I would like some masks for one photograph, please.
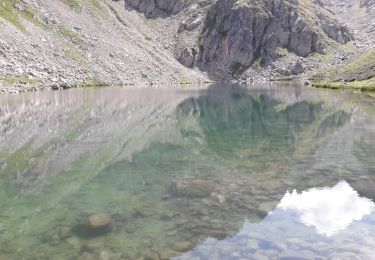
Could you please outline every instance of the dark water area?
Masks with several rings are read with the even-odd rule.
[[[125,89],[119,88],[85,89],[0,96],[0,259],[267,259],[375,259],[375,98],[364,93],[312,89],[301,86],[264,85],[246,88],[231,86],[212,86],[206,89]]]

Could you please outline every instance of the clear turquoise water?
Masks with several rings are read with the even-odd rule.
[[[212,86],[207,89],[137,90],[116,88],[88,89],[0,96],[0,259],[296,259],[375,259],[375,97],[362,93],[310,89],[299,86],[266,86],[244,88],[229,86]],[[97,229],[89,225],[88,217],[97,214],[105,214],[112,219],[105,229]]]

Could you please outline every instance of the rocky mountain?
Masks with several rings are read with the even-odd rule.
[[[343,45],[352,39],[348,29],[341,24],[326,10],[321,5],[308,1],[251,1],[219,0],[209,12],[201,43],[201,56],[200,63],[205,67],[226,65],[235,73],[242,72],[251,66],[257,59],[261,58],[261,63],[266,65],[275,60],[280,56],[278,52],[279,48],[301,57],[307,57],[313,53],[326,54],[330,39]]]
[[[165,0],[0,0],[0,25],[0,83],[2,91],[10,92],[9,86],[16,86],[20,89],[32,89],[39,86],[68,87],[79,85],[93,86],[105,84],[134,85],[171,85],[212,81],[248,80],[314,74],[316,70],[344,63],[352,56],[373,46],[371,30],[374,0],[347,0],[343,1],[310,0]],[[348,25],[346,17],[356,11],[361,9],[361,14]],[[360,23],[367,18],[367,24]]]

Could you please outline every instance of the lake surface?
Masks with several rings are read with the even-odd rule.
[[[0,96],[0,259],[254,259],[375,259],[375,98],[363,93],[311,89],[300,86],[277,86],[266,85],[241,88],[234,86],[212,86],[207,89],[123,89],[119,88],[85,89]]]

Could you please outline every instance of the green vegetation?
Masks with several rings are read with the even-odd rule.
[[[103,8],[98,0],[63,0],[63,1],[69,8],[75,12],[80,13],[81,13],[84,8],[86,7],[90,10],[94,12],[95,14],[99,14],[102,15],[106,13],[104,8]]]
[[[347,82],[339,82],[319,81],[315,81],[313,82],[313,86],[321,88],[338,89],[354,89],[364,91],[375,91],[375,80],[373,79],[371,80],[366,80]]]
[[[103,81],[96,79],[89,79],[85,81],[77,84],[72,86],[74,87],[78,87],[89,88],[89,87],[94,88],[101,87],[105,87],[109,86],[109,84]]]
[[[180,85],[191,85],[191,82],[185,79],[183,79],[180,81]]]
[[[80,3],[76,0],[63,0],[64,3],[72,10],[79,13],[82,11],[82,7]]]
[[[25,33],[25,29],[20,20],[20,18],[26,19],[27,20],[37,26],[42,27],[40,28],[45,28],[45,26],[37,16],[35,10],[22,1],[18,0],[0,0],[0,4],[1,8],[0,17],[6,20]]]
[[[75,61],[79,64],[83,66],[86,66],[86,61],[82,59],[75,48],[69,45],[68,44],[66,51],[65,49],[64,54],[65,56],[70,58]]]
[[[333,78],[335,81],[340,80],[348,81],[361,80],[367,80],[373,78],[375,75],[375,48],[374,50],[369,51],[357,58],[349,62],[348,64],[333,71]]]
[[[13,86],[17,84],[22,84],[33,85],[37,84],[40,80],[41,79],[33,78],[29,78],[25,76],[11,76],[7,77],[3,76],[5,77],[0,77],[0,82],[1,82],[6,86]]]
[[[60,26],[59,28],[59,32],[65,37],[69,39],[71,41],[77,44],[82,45],[83,45],[83,41],[79,35],[73,31],[63,26]]]
[[[375,91],[375,49],[373,49],[352,60],[343,66],[330,70],[327,72],[317,75],[312,78],[313,86],[317,87],[326,88],[337,89],[341,88],[346,89],[354,89],[366,91]]]

